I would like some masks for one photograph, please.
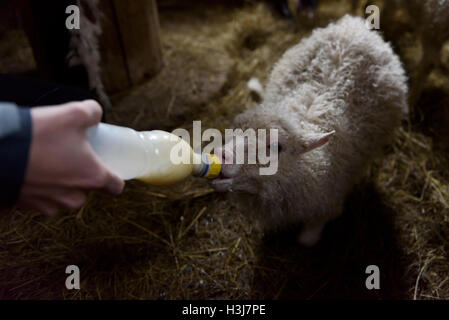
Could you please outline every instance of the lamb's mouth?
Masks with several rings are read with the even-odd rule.
[[[222,171],[219,176],[212,181],[212,185],[215,190],[219,192],[228,192],[226,191],[232,192],[232,186],[234,178],[225,176]]]

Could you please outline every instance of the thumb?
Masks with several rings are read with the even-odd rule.
[[[89,127],[98,124],[101,120],[103,112],[101,106],[94,100],[86,100],[79,102],[72,102],[67,105],[69,114],[71,115],[70,120],[71,123],[84,127]]]
[[[108,172],[105,180],[104,189],[105,191],[113,195],[117,195],[121,194],[124,188],[125,184],[125,182],[116,175],[109,171]]]

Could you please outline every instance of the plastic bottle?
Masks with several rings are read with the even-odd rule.
[[[138,179],[153,185],[168,185],[179,182],[192,175],[201,177],[214,178],[220,174],[221,164],[218,158],[214,155],[204,153],[200,154],[194,153],[189,144],[179,137],[168,132],[157,130],[139,132],[129,128],[101,123],[95,126],[88,128],[87,133],[88,140],[95,152],[108,169],[124,180]]]

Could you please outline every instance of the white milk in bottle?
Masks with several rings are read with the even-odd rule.
[[[200,154],[194,153],[189,144],[178,136],[165,131],[157,130],[139,132],[129,128],[101,123],[95,126],[88,128],[87,133],[88,140],[95,152],[108,169],[124,180],[138,179],[153,185],[167,185],[179,182],[192,175],[214,179],[220,174],[221,164],[218,158],[214,155],[204,153]]]

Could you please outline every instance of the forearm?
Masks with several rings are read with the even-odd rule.
[[[13,104],[0,102],[0,207],[9,206],[13,205],[16,201],[23,183],[28,162],[29,151],[31,142],[32,124],[30,110],[27,108],[19,108]]]

